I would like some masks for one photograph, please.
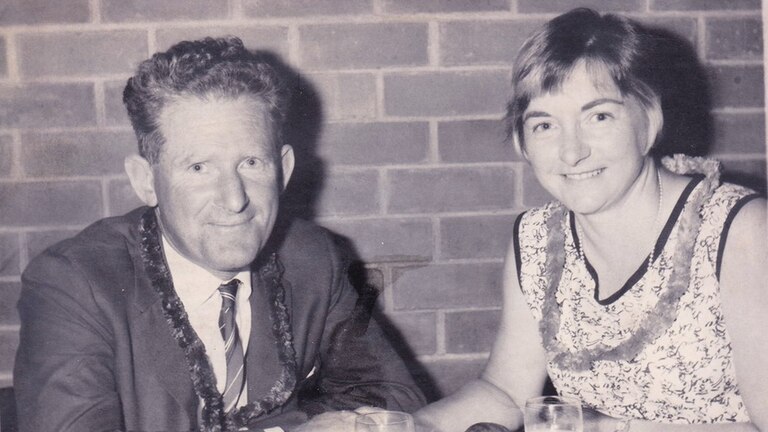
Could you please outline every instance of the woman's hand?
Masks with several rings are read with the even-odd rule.
[[[592,432],[619,432],[625,429],[625,424],[623,420],[609,416],[591,408],[583,407],[584,430]]]

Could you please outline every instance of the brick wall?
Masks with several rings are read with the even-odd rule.
[[[102,216],[124,212],[138,204],[122,172],[122,159],[135,145],[120,99],[123,84],[137,62],[181,39],[224,34],[240,35],[248,46],[271,49],[300,71],[319,96],[322,116],[315,153],[322,162],[323,176],[312,214],[321,223],[352,239],[360,255],[368,264],[373,281],[385,288],[380,302],[388,318],[441,391],[451,390],[478,372],[486,359],[499,315],[501,263],[516,214],[547,199],[524,163],[503,142],[502,117],[512,60],[521,41],[535,26],[578,3],[559,0],[22,0],[5,0],[0,8],[0,385],[10,384],[13,355],[17,344],[18,318],[14,307],[19,291],[19,274],[33,255]],[[760,0],[586,0],[581,4],[624,13],[670,30],[691,41],[712,80],[713,153],[725,160],[727,168],[761,178],[765,176],[765,137]]]

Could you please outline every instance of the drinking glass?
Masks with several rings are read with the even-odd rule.
[[[411,415],[403,412],[391,411],[380,411],[366,414],[357,417],[355,421],[355,432],[415,432],[414,421]]]
[[[524,409],[524,424],[526,432],[545,431],[558,431],[583,432],[583,421],[581,404],[579,400],[575,398],[556,396],[545,396],[528,399]]]

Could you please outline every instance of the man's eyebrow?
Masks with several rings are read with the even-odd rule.
[[[611,103],[620,105],[624,105],[623,101],[611,98],[601,98],[592,101],[582,106],[581,111],[586,111],[596,106],[607,103]]]
[[[524,122],[528,120],[529,118],[546,117],[550,117],[551,115],[546,112],[542,111],[531,111],[525,113],[522,120]]]

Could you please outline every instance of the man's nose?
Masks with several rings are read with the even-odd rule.
[[[585,159],[591,154],[591,150],[589,144],[583,140],[578,131],[579,130],[566,130],[562,136],[562,141],[559,154],[561,160],[569,166],[575,166],[580,162]]]
[[[249,202],[244,183],[241,177],[235,172],[220,176],[217,195],[216,199],[219,206],[231,212],[239,212],[245,209]]]

